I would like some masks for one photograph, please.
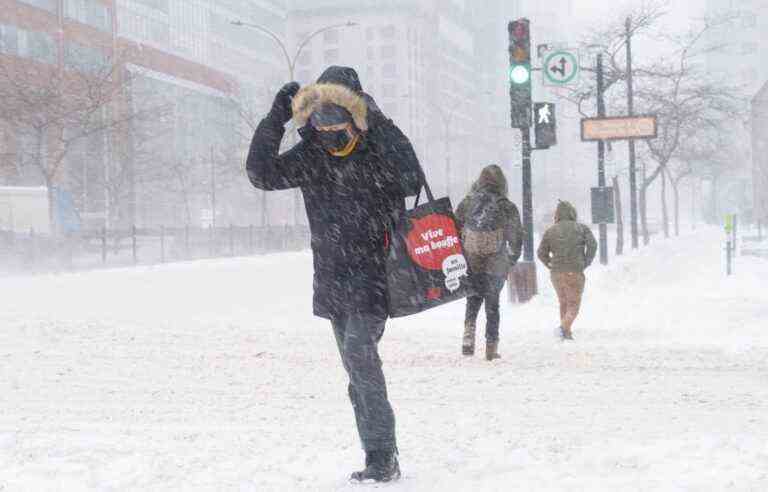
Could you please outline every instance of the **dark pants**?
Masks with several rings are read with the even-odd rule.
[[[500,294],[506,278],[484,273],[473,274],[473,286],[477,295],[469,296],[467,300],[465,323],[474,325],[483,302],[485,302],[486,322],[486,342],[497,342],[499,339],[499,331],[500,313],[499,315]]]
[[[348,373],[350,382],[348,387],[349,395],[354,411],[358,431],[363,448],[367,452],[378,450],[395,450],[395,422],[393,410],[388,400],[385,380],[377,346],[383,334],[386,321],[370,315],[353,314],[340,319],[331,320],[344,368]]]

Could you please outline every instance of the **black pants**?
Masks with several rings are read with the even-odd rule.
[[[467,302],[465,322],[475,324],[482,304],[485,302],[486,321],[486,341],[491,342],[495,342],[499,340],[499,333],[500,313],[499,315],[500,294],[506,278],[485,273],[473,274],[473,285],[477,295],[468,297]]]
[[[385,321],[369,315],[355,314],[331,321],[344,368],[348,373],[350,382],[348,388],[349,396],[353,407],[359,435],[363,448],[367,452],[378,450],[395,450],[395,420],[392,408],[388,400],[385,380],[377,345],[383,334]]]

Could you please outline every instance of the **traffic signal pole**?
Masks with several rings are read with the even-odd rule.
[[[511,127],[520,129],[522,137],[522,182],[523,204],[522,211],[525,236],[523,243],[523,261],[517,264],[512,275],[515,285],[519,302],[528,302],[538,293],[536,267],[534,259],[532,176],[531,155],[531,128],[532,105],[530,32],[528,19],[519,19],[508,24],[509,39],[510,77]]]
[[[525,262],[534,262],[534,242],[532,180],[531,151],[531,145],[530,128],[521,128],[522,140],[522,180],[523,202],[523,224],[525,232],[523,257]],[[534,273],[535,271],[535,262],[534,264]]]

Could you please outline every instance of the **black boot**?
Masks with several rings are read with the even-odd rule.
[[[366,468],[361,471],[353,473],[350,477],[350,481],[363,482],[367,481],[378,482],[387,482],[399,479],[401,475],[396,452],[391,450],[375,450],[366,453]]]
[[[462,354],[465,356],[470,356],[474,355],[475,349],[475,337],[476,327],[475,323],[466,321],[462,341]]]

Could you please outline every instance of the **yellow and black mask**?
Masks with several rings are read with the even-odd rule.
[[[360,133],[355,126],[352,117],[348,111],[340,106],[333,104],[326,104],[312,114],[310,118],[310,122],[315,131],[321,146],[330,154],[337,157],[345,157],[353,153],[360,139]]]

